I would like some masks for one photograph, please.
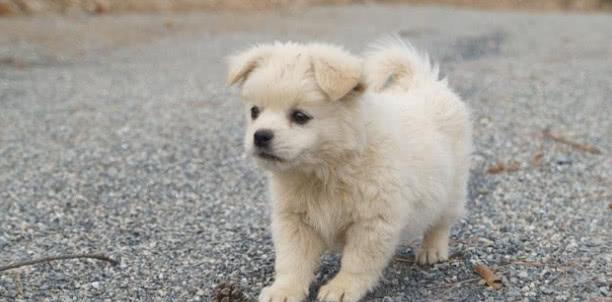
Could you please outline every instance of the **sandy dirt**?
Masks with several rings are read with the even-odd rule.
[[[113,13],[134,11],[141,12],[161,12],[207,10],[250,10],[273,9],[299,9],[311,6],[374,3],[434,4],[468,7],[486,9],[506,9],[545,10],[612,11],[612,0],[606,0],[498,0],[494,1],[484,0],[293,0],[163,0],[0,0],[0,15],[64,13],[71,14],[84,12],[98,14]]]

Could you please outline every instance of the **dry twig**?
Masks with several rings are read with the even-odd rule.
[[[114,266],[119,264],[119,261],[114,260],[107,256],[102,254],[78,254],[76,255],[66,255],[54,256],[37,259],[20,262],[15,263],[0,267],[0,272],[21,267],[26,266],[32,265],[45,262],[49,262],[58,260],[62,260],[83,258],[87,258],[99,260],[109,262]]]
[[[415,263],[415,260],[413,258],[409,258],[397,256],[392,259],[399,262],[410,263]]]
[[[497,162],[497,163],[491,166],[487,169],[487,172],[490,174],[497,174],[502,172],[505,170],[505,166],[503,163],[499,162]]]
[[[519,162],[514,160],[510,160],[507,164],[498,161],[497,163],[491,166],[486,171],[490,174],[498,174],[502,172],[515,172],[519,170],[521,166]]]
[[[544,157],[544,153],[540,151],[541,152],[535,153],[532,159],[532,165],[535,167],[537,167],[541,165],[543,157]]]
[[[548,138],[556,142],[568,145],[576,149],[587,152],[593,154],[602,154],[602,151],[594,145],[578,143],[570,140],[557,134],[553,134],[549,128],[543,130],[543,134],[545,138]]]
[[[15,285],[18,298],[19,297],[23,297],[24,295],[24,294],[21,277],[21,272],[18,271],[13,273],[13,278]]]
[[[509,162],[506,167],[506,171],[510,172],[514,172],[520,170],[521,165],[520,164],[518,161],[513,160]]]

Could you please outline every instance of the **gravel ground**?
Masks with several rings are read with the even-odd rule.
[[[381,284],[366,301],[610,301],[612,294],[611,244],[612,184],[612,16],[485,12],[427,7],[389,6],[349,6],[293,12],[250,14],[129,15],[93,17],[0,18],[0,265],[50,255],[103,252],[120,261],[118,266],[95,260],[64,260],[0,273],[0,301],[210,301],[215,284],[229,280],[253,298],[272,279],[274,255],[269,230],[264,176],[242,155],[242,108],[235,92],[225,88],[222,56],[252,43],[273,40],[321,40],[340,43],[359,53],[367,42],[393,31],[433,54],[454,87],[474,109],[476,147],[467,216],[453,229],[451,261],[426,268],[399,259],[388,266]],[[499,273],[505,286],[497,291],[486,287],[472,269],[479,262]],[[595,145],[603,154],[594,154],[542,137],[545,128],[572,141]],[[312,293],[338,270],[338,255],[326,255]],[[502,162],[518,171],[486,172],[496,162]],[[404,246],[397,253],[407,259],[413,257],[412,246]]]

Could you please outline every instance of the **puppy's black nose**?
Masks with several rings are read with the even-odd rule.
[[[254,144],[258,147],[262,148],[269,147],[271,141],[274,136],[273,132],[271,130],[265,129],[261,129],[263,130],[257,130],[254,134]]]

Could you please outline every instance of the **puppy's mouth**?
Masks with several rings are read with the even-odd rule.
[[[272,161],[281,162],[285,161],[283,159],[275,155],[268,152],[262,151],[256,153],[257,156],[262,159]]]

